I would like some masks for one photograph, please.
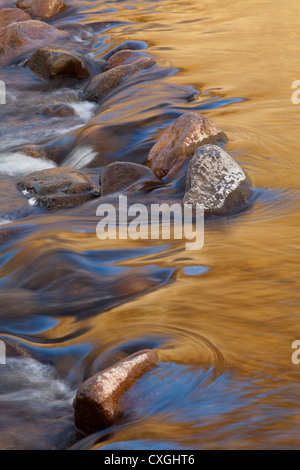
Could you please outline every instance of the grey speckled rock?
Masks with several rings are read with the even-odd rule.
[[[117,192],[123,192],[126,190],[131,192],[135,192],[153,186],[161,184],[161,180],[156,177],[150,169],[144,166],[128,162],[115,162],[104,168],[100,178],[101,192],[101,196],[103,196]]]
[[[204,206],[206,216],[224,216],[234,212],[240,208],[247,200],[251,193],[251,185],[240,166],[220,147],[213,145],[206,145],[198,148],[194,156],[189,165],[186,182],[186,190],[184,198],[184,203],[196,205],[197,203]]]
[[[112,425],[118,418],[121,412],[119,403],[125,392],[131,388],[139,378],[157,366],[158,360],[157,352],[154,350],[144,350],[130,356],[102,372],[91,377],[80,386],[73,404],[75,412],[75,425],[83,434],[91,434],[99,430],[104,429]]]

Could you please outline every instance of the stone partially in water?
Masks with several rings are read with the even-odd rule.
[[[247,200],[251,194],[251,184],[241,168],[224,150],[217,146],[213,145],[206,145],[198,148],[194,156],[189,165],[186,182],[186,190],[183,203],[192,204],[194,208],[198,204],[203,205],[205,210],[205,215],[209,217],[214,216],[225,216],[234,212],[240,208]]]
[[[18,189],[23,191],[24,195],[29,197],[29,204],[41,206],[50,210],[55,210],[78,206],[94,198],[99,196],[99,190],[94,183],[84,172],[80,172],[71,168],[63,167],[46,170],[40,171],[31,174],[26,177],[17,184]]]
[[[118,66],[99,75],[98,75],[91,80],[86,87],[83,93],[83,98],[90,101],[100,101],[104,98],[115,88],[122,82],[141,70],[148,69],[154,66],[156,62],[152,58],[146,57],[138,60],[131,64]]]
[[[188,113],[179,117],[163,134],[151,150],[147,159],[146,164],[159,178],[163,178],[172,170],[177,167],[181,166],[184,162],[192,157],[197,147],[209,143],[225,143],[227,139],[226,135],[218,128],[212,120],[198,113]]]
[[[45,107],[40,110],[40,113],[50,118],[54,118],[55,117],[57,118],[75,116],[76,114],[74,108],[68,105],[61,104],[59,105],[54,105]]]
[[[75,412],[75,425],[81,432],[88,435],[110,426],[118,419],[122,412],[120,408],[119,403],[125,392],[131,388],[137,381],[137,380],[157,366],[158,358],[156,351],[152,350],[145,350],[132,355],[102,372],[91,377],[80,386],[73,404]]]
[[[150,58],[155,61],[155,59],[146,52],[137,50],[138,51],[130,50],[123,50],[118,52],[111,56],[107,62],[105,69],[105,70],[109,70],[119,66],[122,65],[127,65],[132,63],[142,58]]]
[[[19,22],[27,21],[31,19],[30,15],[24,11],[18,8],[5,8],[0,11],[0,26],[1,28],[6,26],[12,23]]]
[[[9,59],[16,57],[26,51],[37,48],[46,43],[52,42],[58,37],[62,37],[66,36],[66,33],[60,31],[54,27],[43,22],[34,20],[27,20],[29,21],[16,22],[0,29],[0,60]]]
[[[46,48],[41,48],[35,52],[31,58],[27,61],[27,65],[32,72],[40,78],[47,81],[57,77],[68,77],[81,79],[85,77],[88,72],[81,60],[72,53],[56,48],[44,47]]]
[[[136,192],[146,188],[161,184],[161,180],[156,177],[150,169],[144,166],[133,163],[125,162],[115,162],[105,167],[100,176],[101,192],[101,196],[105,196],[112,193],[128,191]]]
[[[17,0],[17,7],[21,9],[26,11],[34,17],[40,20],[45,20],[50,18],[65,10],[67,6],[65,2],[61,0]]]

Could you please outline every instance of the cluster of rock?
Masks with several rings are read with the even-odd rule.
[[[182,175],[186,175],[186,184],[183,203],[204,205],[206,217],[223,216],[231,214],[243,207],[251,193],[251,184],[241,167],[221,148],[227,141],[225,133],[217,127],[212,120],[195,111],[181,115],[166,129],[151,150],[143,165],[127,162],[114,162],[104,168],[101,172],[98,186],[85,172],[63,167],[36,172],[25,177],[17,183],[17,187],[28,199],[30,204],[53,210],[74,207],[85,203],[93,199],[117,193],[131,193],[163,187]],[[50,45],[58,38],[64,37],[67,33],[41,21],[58,14],[66,9],[66,4],[61,0],[18,0],[17,7],[0,11],[0,61],[10,60],[23,53],[39,47],[27,61],[26,66],[39,78],[45,81],[67,77],[83,81],[81,95],[84,100],[100,102],[114,89],[136,74],[152,69],[157,63],[156,59],[145,51],[135,50],[135,44],[126,43],[121,50],[116,50],[105,58],[106,62],[102,73],[92,76],[84,58]],[[157,365],[158,357],[156,351],[142,351],[93,376],[81,385],[74,402],[76,427],[84,433],[88,434],[111,425],[122,415],[120,400],[126,391],[141,377]],[[65,105],[47,106],[42,111],[46,116],[64,117],[72,115],[73,109]],[[41,156],[41,149],[36,146],[27,146],[22,150],[33,156]],[[53,155],[45,145],[42,150],[47,158],[58,158],[56,149],[52,149]]]
[[[86,202],[96,197],[105,196],[116,193],[135,193],[145,189],[149,190],[160,187],[178,176],[182,171],[186,172],[186,186],[183,202],[194,206],[198,204],[203,205],[206,217],[225,216],[233,213],[242,207],[247,201],[251,193],[251,183],[239,165],[219,146],[226,141],[226,136],[211,120],[197,113],[187,113],[178,118],[163,134],[151,150],[147,158],[145,166],[127,162],[115,162],[105,167],[101,173],[99,187],[94,184],[84,171],[76,171],[71,168],[63,167],[33,173],[20,181],[18,186],[31,201],[40,206],[49,209],[56,209],[72,207]]]

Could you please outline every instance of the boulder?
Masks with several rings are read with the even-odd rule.
[[[30,205],[36,205],[51,210],[55,210],[73,207],[80,205],[96,197],[99,197],[99,190],[94,183],[85,173],[66,167],[59,167],[52,169],[44,170],[33,173],[29,175],[17,183],[17,188],[23,192],[24,196],[28,196]]]
[[[86,87],[83,93],[83,98],[90,101],[99,101],[106,97],[107,95],[123,81],[130,77],[141,70],[148,69],[154,66],[156,62],[152,58],[146,57],[138,60],[133,63],[126,65],[122,65],[114,68],[103,73],[98,75],[91,80]]]
[[[142,58],[149,58],[155,61],[156,62],[154,58],[144,51],[124,50],[123,50],[116,53],[108,59],[105,69],[105,70],[109,70],[119,66],[122,65],[127,65],[132,63]]]
[[[27,51],[53,41],[57,38],[66,36],[66,33],[60,31],[54,27],[43,22],[34,20],[27,20],[29,21],[17,22],[8,25],[0,29],[0,59],[1,61],[14,58]]]
[[[30,15],[24,11],[20,9],[16,8],[5,8],[0,11],[0,26],[1,28],[6,26],[12,23],[19,22],[27,21],[31,19]]]
[[[241,168],[223,149],[218,146],[212,145],[206,145],[198,148],[188,167],[186,182],[186,189],[184,197],[184,204],[192,204],[195,208],[197,203],[204,206],[205,216],[209,217],[214,216],[225,216],[234,213],[246,203],[252,191],[251,184]]]
[[[76,115],[74,108],[68,105],[60,104],[58,105],[54,105],[45,107],[40,110],[41,114],[50,118],[58,118],[74,116]]]
[[[57,48],[44,47],[46,48],[41,48],[34,53],[32,57],[28,60],[26,64],[32,72],[40,78],[46,81],[58,77],[71,77],[81,79],[87,75],[87,70],[80,59],[71,53]]]
[[[67,6],[65,2],[61,0],[17,0],[17,8],[24,10],[34,17],[40,20],[46,20],[58,14],[65,10]]]
[[[165,177],[171,170],[182,165],[193,156],[195,151],[199,146],[210,143],[226,143],[227,139],[226,135],[216,126],[212,120],[198,113],[192,112],[180,116],[163,134],[151,150],[146,161],[146,166],[150,168],[160,178]]]
[[[122,412],[120,402],[126,391],[133,387],[137,380],[157,366],[158,361],[158,357],[155,350],[144,350],[130,356],[102,372],[96,374],[83,383],[79,388],[73,404],[75,412],[75,424],[78,430],[87,435],[106,428],[112,425],[121,416]]]
[[[125,162],[115,162],[105,167],[100,176],[101,196],[105,196],[117,192],[125,192],[125,190],[132,192],[136,192],[146,188],[156,186],[162,183],[153,173],[150,169],[144,166],[133,163]]]

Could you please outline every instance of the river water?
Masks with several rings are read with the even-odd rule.
[[[292,81],[299,79],[300,32],[299,25],[300,3],[295,0],[226,0],[183,1],[155,0],[92,1],[68,0],[70,7],[63,15],[49,22],[57,27],[72,28],[72,39],[66,40],[64,47],[98,60],[124,41],[135,40],[161,61],[161,68],[128,83],[110,95],[100,106],[79,100],[77,87],[48,88],[17,62],[3,67],[0,76],[7,84],[7,105],[1,107],[0,138],[0,324],[2,341],[12,339],[28,350],[33,358],[8,358],[6,366],[0,364],[0,448],[35,449],[162,449],[299,448],[299,419],[300,367],[292,363],[292,343],[300,338],[299,315],[300,160],[299,155],[300,106],[292,104]],[[229,138],[226,149],[241,165],[252,180],[255,190],[252,208],[238,215],[205,223],[205,247],[199,251],[186,251],[182,241],[100,241],[96,236],[96,202],[78,208],[49,214],[29,205],[14,187],[19,175],[60,164],[90,171],[96,179],[100,167],[116,160],[144,163],[149,150],[161,132],[183,112],[196,110],[213,119]],[[72,400],[81,381],[119,359],[144,348],[159,348],[160,366],[139,381],[135,389],[139,400],[132,400],[121,422],[111,429],[83,439],[73,429]],[[11,149],[24,144],[39,144],[64,138],[68,148],[57,164],[27,157],[21,152],[12,154]],[[77,117],[69,121],[45,120],[35,111],[42,105],[64,102],[75,106]],[[72,27],[71,23],[86,25],[88,33]]]

